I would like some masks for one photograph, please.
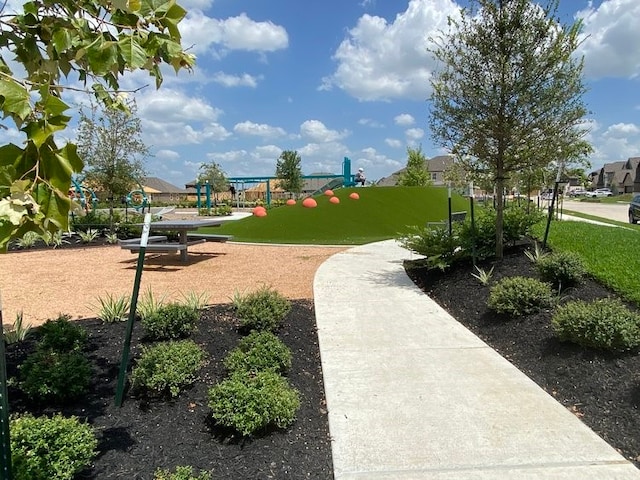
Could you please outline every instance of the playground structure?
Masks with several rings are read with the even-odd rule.
[[[253,193],[251,189],[246,188],[247,184],[265,184],[264,196],[264,200],[267,206],[270,206],[276,189],[272,188],[278,178],[274,176],[254,176],[252,177],[229,177],[229,181],[235,192],[232,196],[232,201],[236,208],[246,208],[248,202],[252,202],[261,197],[260,195],[253,195],[257,198],[250,198],[249,193]],[[342,174],[303,175],[302,179],[306,180],[321,179],[325,179],[328,181],[312,192],[304,194],[307,196],[314,196],[328,189],[353,186],[355,185],[355,175],[351,173],[351,161],[348,157],[344,157],[342,164]],[[212,193],[210,184],[206,183],[205,184],[195,183],[197,208],[205,208],[210,209],[212,206]],[[202,203],[202,196],[203,192],[205,197],[205,203],[203,207]],[[283,196],[284,200],[284,192],[281,192]]]

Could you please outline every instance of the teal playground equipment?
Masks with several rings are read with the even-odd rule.
[[[351,161],[348,157],[344,157],[342,164],[342,174],[336,175],[329,174],[325,175],[306,175],[301,177],[304,179],[328,179],[327,183],[311,194],[311,196],[321,193],[326,190],[335,188],[355,186],[355,175],[351,173]],[[229,177],[230,182],[234,188],[234,191],[241,192],[245,188],[238,188],[247,184],[266,183],[266,202],[267,206],[271,205],[271,182],[278,179],[274,176],[256,176],[252,177]],[[204,189],[205,199],[205,208],[211,209],[211,187],[209,183],[202,184],[198,183],[195,186],[196,190],[197,206],[198,209],[202,208],[202,194]]]
[[[139,211],[144,211],[147,206],[151,207],[149,199],[140,182],[136,182],[138,183],[138,189],[135,189],[129,192],[124,199],[127,207],[135,209]]]
[[[78,182],[77,180],[72,178],[72,182],[73,186],[69,191],[69,196],[73,199],[75,199],[79,201],[82,208],[86,211],[88,211],[94,207],[98,202],[98,198],[92,190]]]

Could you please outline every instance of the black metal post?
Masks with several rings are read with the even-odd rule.
[[[448,190],[448,223],[449,237],[452,237],[452,199],[451,197],[452,193],[451,189],[451,185],[449,185]]]
[[[559,180],[555,182],[551,201],[548,210],[548,215],[542,247],[543,249],[547,249],[546,248],[550,226],[553,215],[555,202],[558,191],[559,184]]]

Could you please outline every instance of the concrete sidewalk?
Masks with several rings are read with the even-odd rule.
[[[413,256],[391,240],[353,248],[333,256],[319,268],[314,281],[315,308],[328,408],[335,480],[387,479],[524,479],[554,478],[640,479],[640,472],[560,404],[517,369],[455,320],[415,286],[404,272],[403,261]]]

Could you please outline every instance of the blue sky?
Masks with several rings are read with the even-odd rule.
[[[370,181],[386,176],[406,165],[406,148],[420,145],[428,157],[444,153],[433,144],[427,124],[427,101],[434,62],[427,50],[427,38],[445,27],[447,17],[467,2],[447,0],[268,0],[178,0],[190,12],[181,26],[183,45],[198,56],[194,74],[166,72],[164,85],[158,92],[151,85],[135,96],[143,126],[143,138],[155,156],[146,160],[147,171],[180,187],[196,177],[201,162],[218,162],[229,176],[274,175],[276,160],[282,150],[297,150],[302,158],[303,173],[326,172],[340,173],[343,156],[352,159],[352,168],[363,167]],[[585,39],[579,52],[585,56],[586,103],[591,112],[589,138],[595,149],[591,159],[592,168],[640,154],[640,0],[560,0],[560,11],[564,21],[583,18]],[[122,84],[127,89],[150,83],[145,73],[130,74]]]

